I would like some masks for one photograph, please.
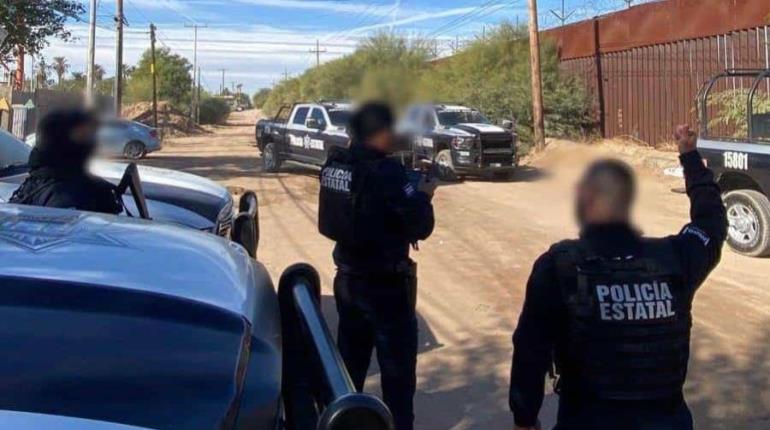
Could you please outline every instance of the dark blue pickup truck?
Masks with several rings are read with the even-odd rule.
[[[284,161],[292,161],[319,166],[324,164],[331,147],[348,145],[349,138],[346,128],[351,112],[351,104],[341,102],[319,102],[317,103],[300,103],[282,107],[273,119],[263,119],[257,122],[255,129],[256,142],[261,152],[264,170],[268,172],[278,171]]]

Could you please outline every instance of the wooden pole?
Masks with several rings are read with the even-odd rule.
[[[155,51],[156,33],[155,35],[156,28],[154,24],[150,24],[151,48],[151,64],[152,86],[152,98],[153,120],[154,127],[157,129],[158,127],[158,113],[157,90],[157,79],[156,60]]]
[[[115,70],[114,93],[114,107],[116,117],[121,117],[122,101],[123,69],[123,26],[124,22],[123,7],[123,0],[116,0],[116,53]]]
[[[543,107],[543,99],[540,58],[540,49],[538,25],[537,0],[529,0],[530,26],[529,24],[530,55],[532,86],[533,118],[533,130],[534,128],[533,140],[536,150],[540,151],[545,148],[545,137]]]
[[[94,96],[94,80],[95,58],[95,45],[96,13],[96,0],[91,0],[90,3],[89,38],[88,45],[86,91],[86,102],[88,106],[93,107],[95,103]]]

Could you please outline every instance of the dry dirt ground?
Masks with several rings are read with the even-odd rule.
[[[683,185],[683,180],[661,175],[661,166],[676,164],[671,154],[611,144],[587,146],[555,141],[545,155],[521,168],[512,180],[505,182],[474,180],[439,187],[435,196],[436,230],[414,255],[419,264],[419,291],[420,345],[416,407],[418,429],[511,429],[512,421],[507,409],[507,391],[512,348],[510,340],[522,303],[526,281],[534,260],[553,242],[577,234],[572,218],[571,193],[576,176],[589,160],[608,155],[622,156],[637,165],[641,180],[637,223],[646,234],[656,236],[676,233],[688,219],[687,196],[670,191]],[[745,258],[726,249],[721,263],[701,289],[695,301],[692,352],[686,395],[700,429],[770,429],[770,260]],[[148,158],[146,164],[184,170],[216,180],[236,191],[240,188],[256,190],[260,200],[262,238],[258,255],[276,281],[285,267],[299,261],[309,262],[319,270],[324,287],[324,310],[333,327],[336,323],[330,288],[334,272],[331,256],[332,243],[316,232],[317,169],[287,164],[280,174],[264,174],[254,142],[253,127],[257,112],[234,113],[229,125],[214,128],[214,134],[170,140],[163,151]],[[556,396],[548,393],[542,415],[544,429],[554,422]],[[378,370],[372,369],[367,388],[379,391]]]

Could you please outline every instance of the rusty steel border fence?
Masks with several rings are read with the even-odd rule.
[[[670,0],[665,2],[641,5],[626,11],[545,31],[545,35],[555,41],[559,50],[561,69],[583,83],[594,104],[599,128],[605,138],[625,137],[656,145],[671,140],[672,127],[681,123],[697,122],[696,99],[699,88],[713,76],[727,69],[752,68],[770,68],[770,25],[766,20],[770,11],[770,0]]]

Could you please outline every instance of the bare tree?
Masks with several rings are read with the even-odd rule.
[[[60,86],[64,76],[70,69],[70,65],[67,61],[65,57],[60,56],[58,57],[54,57],[52,67],[57,76],[57,81]]]

